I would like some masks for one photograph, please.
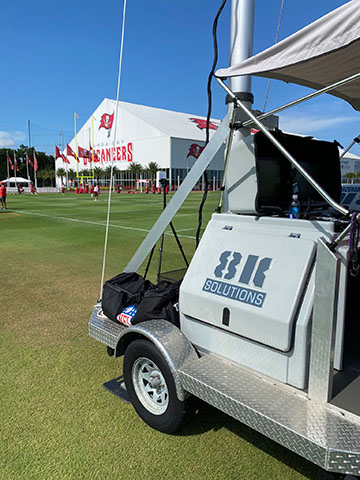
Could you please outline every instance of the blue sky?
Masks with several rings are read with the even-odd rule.
[[[116,93],[123,4],[121,0],[102,2],[98,0],[18,0],[14,2],[3,2],[1,11],[2,23],[0,33],[2,69],[0,95],[0,147],[15,147],[23,143],[28,144],[28,119],[31,123],[31,143],[38,150],[54,153],[54,143],[61,144],[60,131],[64,132],[65,142],[73,137],[73,111],[79,114],[78,128],[85,122],[104,97],[116,98]],[[207,109],[206,83],[213,57],[211,32],[213,20],[221,0],[127,0],[123,65],[119,100],[205,116]],[[337,139],[345,146],[360,133],[359,114],[344,102],[327,94],[281,114],[280,125],[284,130],[306,134],[329,140]],[[295,1],[285,0],[279,40],[285,37],[346,2],[342,0]],[[274,43],[281,4],[281,0],[256,0],[254,54]],[[308,93],[305,88],[288,85],[272,80],[267,110]],[[228,1],[218,25],[219,58],[218,67],[228,66],[229,48],[230,0]],[[214,81],[213,117],[221,118],[225,115],[224,93]],[[255,96],[254,108],[262,109],[268,80],[253,79],[253,92]],[[351,152],[360,155],[360,147],[356,146]]]

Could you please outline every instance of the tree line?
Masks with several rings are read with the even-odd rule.
[[[35,151],[33,147],[28,147],[22,144],[18,149],[5,148],[0,148],[0,180],[7,179],[8,165],[7,155],[9,155],[11,161],[14,166],[14,152],[17,160],[18,171],[14,172],[9,165],[9,173],[10,177],[15,176],[27,178],[26,153],[32,162],[33,162],[35,152],[38,164],[38,169],[35,176],[37,177],[39,186],[43,186],[54,185],[55,179],[55,159],[53,155],[49,155],[44,152],[39,151]],[[30,180],[34,181],[34,168],[30,165],[28,165]]]
[[[131,162],[127,170],[119,170],[115,165],[113,168],[113,174],[115,182],[120,173],[127,172],[131,173],[133,178],[135,181],[143,174],[149,178],[153,183],[155,180],[157,171],[160,171],[160,166],[155,162],[150,162],[145,168],[139,163]],[[92,169],[80,169],[77,173],[74,169],[58,168],[57,171],[57,176],[60,177],[62,182],[63,182],[66,177],[70,180],[74,181],[79,177],[88,177],[92,175]],[[94,176],[98,183],[100,179],[110,178],[111,174],[111,166],[108,166],[104,169],[97,166],[94,169]]]
[[[360,172],[349,172],[344,175],[347,179],[349,183],[354,183],[354,179],[355,179],[357,184],[359,181],[360,176]]]
[[[16,171],[16,176],[27,178],[27,171],[29,171],[30,180],[34,181],[34,168],[30,165],[26,166],[26,153],[33,163],[34,152],[35,151],[38,164],[38,168],[36,175],[38,182],[38,186],[55,186],[55,177],[58,176],[62,180],[67,177],[71,180],[76,180],[78,176],[82,176],[87,177],[92,175],[92,169],[88,168],[79,169],[78,174],[74,169],[58,168],[55,174],[55,157],[44,152],[38,151],[31,147],[20,145],[18,149],[4,148],[0,148],[0,180],[6,179],[8,174],[7,159],[8,154],[14,165],[14,152],[17,160],[18,171]],[[140,163],[130,162],[128,169],[124,172],[130,172],[136,182],[142,173],[154,182],[156,177],[156,173],[161,167],[155,162],[151,162],[144,168]],[[94,169],[94,175],[98,183],[101,178],[109,178],[111,174],[111,165],[103,169],[97,166]],[[120,170],[115,165],[113,169],[114,179],[120,174]],[[15,176],[15,171],[11,169],[9,164],[9,173],[10,177]]]

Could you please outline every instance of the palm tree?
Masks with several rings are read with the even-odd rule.
[[[133,162],[129,165],[128,170],[130,172],[131,172],[135,180],[135,184],[136,186],[136,181],[139,173],[140,174],[143,170],[143,168],[141,164],[136,162]]]
[[[355,173],[353,172],[349,172],[345,174],[345,176],[348,180],[348,183],[353,183],[353,180],[355,176]]]
[[[103,170],[104,175],[109,178],[109,184],[110,186],[111,170],[113,171],[113,187],[115,190],[115,173],[119,171],[117,167],[115,166],[111,167],[111,165],[108,165],[105,170]]]
[[[38,170],[36,174],[36,176],[37,180],[41,179],[42,183],[42,187],[44,187],[44,179],[46,174],[45,174],[44,170]]]
[[[110,178],[111,174],[112,167],[110,165],[106,167],[103,171],[103,172],[105,176]]]
[[[59,178],[60,176],[61,182],[63,185],[63,178],[66,177],[66,170],[63,168],[58,168],[56,173]]]
[[[149,162],[148,167],[147,165],[146,171],[150,176],[151,177],[151,181],[154,183],[157,171],[159,171],[161,167],[160,166],[160,165],[155,162]]]
[[[98,167],[94,167],[94,175],[97,181],[97,183],[99,183],[99,179],[103,174],[103,170],[102,168],[97,166]]]
[[[68,179],[72,180],[70,181],[73,182],[74,180],[75,177],[76,179],[76,171],[72,169],[69,169],[68,172]]]
[[[76,176],[76,172],[72,169],[69,169],[68,172],[68,178],[70,178],[73,182],[73,180]]]
[[[53,181],[55,177],[55,171],[51,168],[48,167],[44,168],[37,173],[37,178],[41,178],[42,180],[42,184],[43,188],[45,186],[44,183],[45,180],[50,180],[50,185],[53,186]]]
[[[47,177],[50,181],[50,183],[52,187],[54,186],[55,174],[55,170],[52,168],[50,168],[46,170]]]

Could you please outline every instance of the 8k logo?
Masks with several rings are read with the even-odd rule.
[[[256,287],[262,289],[266,277],[265,273],[270,267],[272,259],[267,257],[261,258],[256,255],[248,255],[239,273],[238,268],[243,258],[240,252],[222,251],[219,257],[219,262],[214,271],[214,275],[217,279],[209,278],[205,279],[202,289],[204,292],[240,302],[255,307],[262,308],[267,295],[266,292],[257,290],[250,287],[250,281]],[[240,284],[229,283],[225,280],[231,280],[235,278]]]
[[[248,255],[238,280],[239,283],[249,285],[251,278],[253,283],[257,288],[262,288],[266,277],[265,273],[270,267],[272,259],[267,257],[262,258],[259,263],[259,256],[255,255]],[[236,275],[237,271],[237,267],[243,258],[240,252],[225,251],[220,254],[219,261],[220,262],[216,267],[213,274],[218,278],[229,280],[233,279]]]

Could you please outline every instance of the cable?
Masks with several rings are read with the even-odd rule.
[[[209,129],[212,106],[212,101],[211,82],[216,68],[218,57],[217,32],[217,28],[218,20],[225,6],[227,0],[223,0],[221,5],[214,19],[212,32],[213,36],[214,56],[212,68],[209,75],[207,85],[208,104],[208,108],[206,124],[206,136],[205,147],[209,142]],[[206,171],[205,169],[204,174],[205,185],[203,197],[199,207],[198,227],[196,234],[196,248],[198,247],[202,222],[202,215],[203,207],[205,203],[207,198],[208,188],[208,180]]]
[[[46,127],[40,126],[34,123],[31,123],[31,128],[36,127],[41,129],[50,131],[54,132],[59,133],[59,129],[54,129]],[[65,130],[62,131],[65,133],[67,133],[72,136],[73,132]]]
[[[102,290],[104,282],[104,278],[106,262],[107,247],[108,239],[109,223],[110,215],[111,197],[111,193],[113,181],[113,175],[114,163],[112,158],[111,163],[111,171],[108,197],[107,216],[105,234],[104,250],[101,280],[100,288],[100,292],[99,299],[102,295]],[[116,141],[117,125],[118,117],[119,97],[121,76],[122,64],[123,50],[124,36],[125,24],[126,4],[126,0],[124,0],[123,13],[122,32],[121,37],[120,56],[119,60],[118,81],[117,87],[116,108],[115,116],[114,133],[114,140],[113,145],[116,146]]]
[[[284,0],[282,0],[279,19],[278,24],[275,42],[275,45],[278,41],[278,39],[280,28],[282,17],[284,4]],[[266,106],[268,98],[269,93],[270,85],[271,80],[269,79],[268,81],[264,104],[262,112],[264,113],[265,111]]]
[[[351,276],[356,277],[358,276],[360,269],[358,254],[358,249],[360,234],[360,229],[357,216],[358,216],[358,212],[353,212],[351,219],[351,223],[349,239],[349,272]]]

